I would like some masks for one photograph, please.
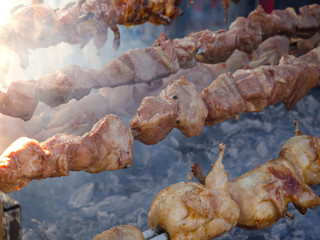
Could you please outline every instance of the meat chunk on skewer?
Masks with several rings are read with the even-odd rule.
[[[35,96],[29,96],[35,103],[42,101],[54,106],[68,101],[73,98],[79,99],[90,92],[92,88],[111,87],[116,87],[123,84],[131,84],[143,82],[149,83],[160,78],[176,73],[180,69],[194,67],[198,61],[213,63],[224,61],[237,50],[241,50],[250,53],[260,44],[264,37],[260,37],[264,30],[260,29],[259,24],[264,24],[266,20],[276,18],[277,22],[283,16],[290,16],[290,9],[282,10],[275,15],[263,13],[261,18],[258,9],[252,13],[251,18],[239,18],[232,23],[229,30],[220,30],[214,32],[207,30],[192,34],[182,39],[175,39],[172,41],[166,38],[165,34],[161,35],[153,47],[142,49],[131,50],[121,55],[119,59],[110,61],[104,68],[99,71],[72,66],[62,70],[47,75],[38,80],[37,88]],[[320,9],[318,5],[311,5],[302,9],[297,21],[291,24],[293,26],[289,35],[296,37],[298,34],[296,32],[298,22],[302,22],[301,25],[306,25],[305,30],[307,31],[304,36],[311,36],[319,27],[317,15]],[[266,55],[261,53],[259,49],[253,53],[253,60],[248,67],[252,68],[262,64],[274,64],[282,53],[279,49],[287,50],[287,40],[283,37],[274,37],[280,40],[274,45],[279,45],[273,55],[269,53]],[[0,109],[2,113],[18,117],[28,121],[33,113],[33,106],[20,110],[19,106],[10,107],[16,109],[7,109],[6,103],[1,104],[3,106]],[[72,6],[67,6],[59,10],[63,11],[67,9],[77,11],[73,2]],[[307,25],[306,18],[313,22],[312,32]],[[273,30],[271,35],[285,32],[285,30]],[[265,48],[269,52],[269,45]],[[74,20],[66,19],[66,22]],[[65,13],[67,15],[78,16],[74,15]],[[3,34],[4,37],[9,34]],[[19,110],[24,113],[18,113]]]
[[[1,101],[0,110],[3,114],[11,116],[20,118],[24,120],[29,120],[32,116],[35,109],[38,103],[37,98],[36,82],[32,80],[28,81],[20,81],[12,82],[9,87],[6,94],[1,94],[0,101]]]
[[[168,24],[182,13],[180,7],[182,0],[175,0],[165,1],[161,0],[145,1],[126,1],[87,0],[76,2],[71,2],[56,10],[41,4],[35,4],[16,9],[7,25],[0,29],[0,43],[10,48],[20,56],[20,65],[25,69],[28,65],[28,49],[42,48],[65,42],[72,44],[80,44],[83,48],[92,38],[98,50],[102,47],[107,39],[107,31],[109,27],[115,32],[114,47],[118,48],[120,39],[119,30],[116,24],[131,25],[141,24],[148,21],[155,24]],[[175,50],[182,68],[195,67],[196,60],[208,63],[217,63],[226,60],[236,49],[250,53],[266,38],[280,34],[284,34],[294,37],[310,37],[320,29],[320,5],[313,4],[300,8],[300,15],[296,14],[293,9],[277,10],[268,15],[260,6],[251,13],[248,18],[238,17],[230,26],[229,30],[223,30],[213,31],[207,30],[192,34],[182,39],[173,40]]]
[[[92,89],[106,87],[115,87],[123,85],[130,85],[140,83],[150,83],[162,77],[175,73],[179,70],[178,60],[170,40],[166,40],[159,46],[151,47],[144,49],[137,49],[124,53],[117,59],[110,62],[102,69],[98,71],[74,65],[69,66],[61,70],[55,71],[44,76],[37,80],[19,81],[13,82],[8,88],[6,96],[0,98],[0,112],[7,115],[20,118],[24,120],[30,120],[36,107],[39,102],[44,102],[53,107],[67,102],[74,98],[79,99],[90,93]],[[28,107],[23,107],[22,103],[24,100]]]
[[[280,62],[279,61],[283,54],[288,54],[289,50],[290,42],[288,38],[284,36],[276,35],[278,36],[271,37],[269,38],[265,41],[260,44],[258,48],[254,51],[253,52],[251,60],[249,64],[248,64],[251,69],[253,69],[259,66],[264,65],[276,65]],[[310,50],[313,49],[312,47]]]
[[[93,127],[91,131],[85,134],[81,137],[68,134],[58,134],[40,143],[33,139],[25,138],[21,138],[14,142],[0,157],[0,190],[6,193],[25,187],[28,183],[34,179],[41,179],[51,177],[67,176],[70,171],[79,171],[81,170],[92,173],[121,169],[132,165],[132,151],[133,139],[129,130],[125,124],[116,116],[111,114],[102,119]]]
[[[204,123],[209,126],[216,124],[232,117],[236,117],[244,112],[259,112],[269,105],[273,105],[282,102],[288,110],[294,107],[299,100],[312,88],[318,85],[320,80],[320,65],[317,65],[320,54],[318,47],[307,54],[298,58],[292,56],[284,55],[277,66],[262,66],[252,70],[237,70],[234,74],[228,73],[221,75],[206,88],[201,93],[201,97],[207,106],[203,107],[202,101],[198,100],[192,103],[191,99],[183,94],[175,94],[171,89],[175,89],[174,84],[168,86],[158,97],[166,100],[169,112],[161,111],[161,116],[170,116],[170,120],[165,118],[161,118],[162,123],[156,121],[160,120],[158,113],[154,108],[152,105],[142,104],[138,110],[138,114],[130,121],[130,126],[133,131],[136,139],[146,144],[154,144],[164,139],[165,135],[169,133],[173,127],[177,127],[181,132],[187,136],[197,136],[201,133],[198,130],[192,133],[187,132],[186,128],[202,130],[202,125],[203,117],[207,115]],[[184,123],[174,124],[172,118],[174,117],[168,113],[182,108],[185,113],[194,111],[198,107],[199,112],[185,119],[190,122],[190,125]],[[167,127],[164,132],[157,128],[153,128],[153,126],[159,126],[164,123]],[[152,139],[144,137],[147,131],[149,135],[155,136]],[[176,102],[179,102],[178,107],[171,105]],[[148,119],[153,119],[152,128]],[[157,132],[162,132],[161,137],[157,137]],[[143,116],[145,113],[149,113],[148,117]],[[196,128],[195,121],[200,125]],[[181,118],[177,114],[177,121]],[[174,101],[174,95],[178,101]],[[196,96],[195,92],[192,96]],[[198,101],[199,105],[195,105]]]
[[[205,120],[207,116],[207,109],[202,99],[196,90],[194,84],[189,82],[186,79],[182,78],[170,85],[157,96],[159,97],[148,97],[143,100],[137,114],[130,122],[130,126],[133,132],[133,136],[137,139],[146,144],[155,144],[164,139],[171,130],[175,127],[179,129],[183,134],[190,137],[199,135],[203,129]],[[159,107],[158,111],[155,106]]]
[[[288,110],[294,107],[299,100],[312,88],[318,85],[320,74],[319,67],[289,56],[284,56],[278,66],[262,66],[252,70],[238,70],[232,75],[222,75],[201,93],[209,109],[209,113],[206,125],[212,125],[231,117],[238,115],[245,111],[248,112],[258,112],[263,110],[267,105],[271,105],[282,102]],[[228,87],[225,91],[220,90],[220,86],[224,86],[228,83]],[[227,98],[229,91],[231,94],[232,98]],[[220,101],[221,98],[226,99],[225,101]]]
[[[12,12],[12,15],[6,25],[0,28],[1,37],[0,42],[9,47],[19,55],[21,67],[25,68],[29,65],[28,58],[28,49],[44,48],[64,42],[71,44],[79,44],[82,48],[92,39],[99,52],[107,40],[108,27],[114,32],[113,47],[118,50],[120,43],[120,33],[117,25],[124,25],[128,26],[142,24],[148,22],[158,25],[162,24],[167,25],[171,23],[176,18],[182,14],[182,10],[180,9],[181,1],[175,0],[166,1],[162,0],[143,1],[113,0],[83,0],[85,1],[69,2],[57,10],[43,4],[33,4],[19,7]]]
[[[89,166],[84,169],[84,171],[92,173],[97,173],[106,170],[113,170],[120,169],[126,167],[131,166],[132,162],[132,151],[133,139],[131,134],[126,125],[115,115],[111,115],[103,119],[102,119],[94,125],[91,131],[87,133],[82,136],[83,141],[86,143],[90,150],[92,162]]]

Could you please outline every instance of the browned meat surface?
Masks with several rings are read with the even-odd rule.
[[[49,177],[54,177],[67,176],[70,171],[78,171],[82,170],[92,173],[97,173],[103,171],[116,170],[131,166],[132,162],[132,151],[133,139],[128,128],[116,115],[107,115],[105,118],[100,120],[92,129],[92,130],[81,137],[68,134],[58,134],[40,143],[34,139],[26,138],[20,138],[13,143],[10,147],[8,147],[0,157],[0,190],[7,193],[26,186],[32,179],[41,179]]]
[[[93,88],[114,87],[139,83],[149,83],[165,76],[175,73],[179,70],[178,60],[170,40],[166,40],[161,45],[144,49],[136,49],[122,54],[118,60],[113,60],[106,65],[102,70],[98,71],[74,65],[69,66],[61,70],[55,71],[44,76],[37,80],[19,81],[14,82],[10,85],[4,98],[0,98],[0,112],[7,115],[21,118],[24,120],[30,120],[38,103],[43,102],[53,107],[67,102],[74,98],[79,99],[89,94]],[[24,100],[25,106],[20,103]]]
[[[296,35],[296,29],[298,22],[298,17],[293,8],[288,8],[284,10],[273,10],[271,14],[265,12],[261,5],[259,5],[256,10],[255,10],[249,14],[248,19],[259,24],[262,30],[263,38],[265,39],[272,36],[280,34],[290,34]]]
[[[137,111],[137,115],[130,121],[130,127],[132,131],[132,135],[138,140],[146,144],[155,144],[160,141],[164,139],[174,127],[176,122],[176,114],[174,110],[169,103],[161,98],[151,96],[143,99],[141,105]]]
[[[148,216],[149,226],[151,227],[161,225],[169,234],[171,239],[196,239],[203,240],[213,238],[231,230],[236,224],[239,217],[239,208],[235,201],[232,200],[228,192],[228,175],[223,166],[222,161],[224,145],[220,145],[221,151],[218,159],[206,179],[205,185],[191,182],[187,183],[181,182],[170,186],[161,191],[154,200],[150,209]]]
[[[201,94],[207,105],[208,109],[208,116],[206,121],[208,125],[220,122],[233,116],[239,115],[244,111],[245,107],[245,102],[244,100],[237,90],[235,85],[234,80],[231,74],[225,74],[220,76],[207,88],[202,91]]]
[[[287,55],[283,55],[278,66],[262,66],[255,69],[238,70],[232,74],[228,73],[221,75],[200,93],[206,105],[206,107],[196,96],[196,92],[185,94],[177,90],[176,87],[186,85],[186,78],[170,85],[159,94],[158,98],[153,97],[144,99],[142,104],[138,110],[138,114],[131,120],[130,125],[136,139],[146,144],[154,144],[164,139],[167,134],[175,127],[181,130],[181,132],[187,136],[198,136],[203,128],[203,117],[207,116],[204,123],[209,126],[216,124],[232,117],[236,118],[244,112],[257,112],[262,111],[267,106],[282,102],[288,110],[294,107],[299,100],[312,88],[318,85],[320,77],[320,68],[311,58],[319,59],[319,50],[318,47],[307,54],[298,58]],[[161,109],[159,112],[154,106],[156,101],[161,101]],[[187,113],[191,113],[191,117],[181,118]],[[197,100],[192,102],[191,96]],[[159,129],[162,125],[164,129]],[[303,59],[307,60],[311,62],[304,61]]]
[[[231,230],[235,225],[248,229],[262,229],[270,226],[276,222],[282,217],[293,216],[287,212],[288,205],[291,201],[301,214],[305,214],[308,208],[313,209],[320,204],[320,199],[308,185],[316,184],[320,182],[319,174],[320,138],[303,135],[297,135],[287,141],[282,148],[278,158],[269,161],[255,168],[232,181],[228,181],[228,175],[222,165],[223,149],[221,144],[219,157],[207,177],[200,177],[205,179],[205,184],[200,184],[192,182],[174,184],[161,191],[153,201],[148,217],[150,227],[160,226],[168,232],[171,240],[193,239],[206,240],[215,238]]]
[[[168,1],[159,0],[147,1],[125,1],[87,0],[78,2],[71,2],[56,10],[41,4],[35,4],[18,8],[14,13],[9,23],[0,29],[1,35],[0,42],[8,46],[19,55],[21,64],[24,68],[28,66],[28,50],[57,44],[63,41],[73,44],[80,43],[82,47],[92,39],[99,50],[107,39],[107,28],[110,27],[115,32],[114,45],[116,49],[119,45],[120,38],[117,24],[130,25],[140,24],[148,21],[155,24],[168,24],[181,14],[180,6],[181,2],[172,0]],[[228,31],[224,30],[213,31],[207,30],[192,34],[182,39],[174,39],[174,48],[182,68],[194,67],[196,60],[208,63],[217,63],[226,60],[236,49],[250,53],[266,38],[280,34],[286,34],[293,37],[310,37],[320,29],[320,6],[315,4],[305,6],[300,9],[300,15],[296,14],[293,9],[277,10],[268,15],[260,6],[251,13],[248,18],[239,17],[231,24]],[[201,53],[197,52],[201,49]]]
[[[298,132],[297,136],[288,140],[282,147],[278,158],[289,159],[294,166],[302,181],[308,185],[313,185],[318,184],[320,174],[318,165],[313,163],[318,163],[320,157],[320,153],[319,138],[302,135]],[[313,161],[308,161],[308,159],[313,159]]]
[[[157,25],[162,24],[170,24],[174,19],[182,14],[182,10],[179,8],[181,1],[172,0],[168,1],[161,0],[143,1],[122,0],[120,1],[110,0],[83,0],[85,1],[71,2],[67,3],[59,9],[54,9],[42,4],[42,1],[33,1],[32,5],[22,6],[14,11],[7,24],[0,29],[1,35],[0,43],[8,46],[20,56],[20,65],[25,69],[28,65],[28,49],[44,48],[64,42],[72,44],[80,44],[82,48],[92,39],[98,50],[103,46],[107,39],[108,27],[114,32],[114,48],[118,48],[120,44],[120,34],[117,25],[135,25],[150,22]]]
[[[319,31],[319,27],[320,13],[319,15],[320,10],[320,6],[316,4],[312,4],[314,5],[308,5],[302,6],[299,10],[300,14],[298,17],[297,32],[298,36],[303,38],[310,37],[310,33],[315,33]]]
[[[288,205],[291,201],[301,213],[305,214],[308,207],[312,209],[320,205],[320,199],[308,185],[300,181],[300,177],[295,170],[294,165],[285,159],[278,158],[271,160],[236,179],[230,182],[230,193],[232,198],[236,201],[240,208],[240,216],[237,223],[237,226],[248,229],[262,229],[270,226],[277,222],[280,217],[285,217]]]
[[[251,112],[262,111],[267,105],[271,105],[282,102],[288,110],[294,107],[299,100],[312,88],[318,85],[320,74],[320,70],[319,65],[313,64],[313,61],[307,63],[302,59],[308,59],[308,55],[317,55],[319,50],[315,49],[301,58],[295,58],[292,56],[284,55],[277,66],[262,66],[252,70],[239,70],[232,74],[226,74],[222,75],[207,88],[203,90],[201,94],[207,105],[209,112],[206,124],[211,125],[215,124],[231,117],[235,117],[244,111]]]
[[[259,24],[262,30],[263,38],[265,39],[272,36],[280,34],[286,34],[295,37],[304,37],[302,38],[310,37],[318,31],[320,26],[318,21],[320,18],[320,6],[316,4],[311,5],[306,5],[300,8],[299,11],[300,15],[297,15],[293,8],[288,8],[284,10],[275,10],[270,14],[266,13],[260,5],[258,8],[249,14],[248,19]]]
[[[231,23],[228,31],[224,30],[213,31],[207,30],[190,34],[189,37],[195,38],[199,42],[199,46],[192,54],[197,53],[200,47],[201,52],[196,55],[198,61],[209,63],[215,63],[225,61],[233,52],[236,49],[250,53],[264,40],[272,36],[284,34],[294,37],[301,37],[305,38],[313,36],[320,29],[320,22],[319,18],[320,14],[320,6],[316,4],[312,5],[308,5],[300,8],[300,15],[297,15],[291,7],[284,10],[275,10],[270,14],[266,13],[261,6],[249,14],[248,18],[239,17],[232,23]]]
[[[284,99],[282,101],[287,109],[290,109],[294,107],[298,101],[299,101],[308,93],[310,89],[316,86],[319,80],[320,76],[320,66],[312,63],[310,64],[304,61],[300,61],[292,56],[284,56],[280,61],[279,67],[284,66],[288,66],[288,71],[297,79],[292,83],[292,91],[290,81],[287,77],[286,80],[287,84],[288,82],[287,91],[284,95]],[[294,71],[298,72],[298,76],[291,73]]]
[[[194,67],[197,63],[195,56],[199,48],[199,43],[196,38],[190,37],[184,37],[186,38],[178,39],[174,39],[173,41],[173,45],[176,51],[177,57],[178,55],[179,64],[181,68],[189,68]]]
[[[175,110],[177,116],[176,121],[175,127],[181,131],[185,136],[193,137],[194,136],[199,136],[202,131],[204,126],[204,122],[208,114],[207,109],[202,99],[196,90],[195,85],[187,81],[182,77],[169,86],[163,91],[159,94],[159,98],[165,99]]]
[[[142,49],[129,50],[128,52],[122,54],[119,58],[126,66],[133,70],[134,76],[133,78],[134,82],[149,82],[160,77],[167,76],[178,71],[179,67],[176,61],[176,55],[173,49],[170,40],[161,44],[161,46]]]
[[[192,34],[190,36],[198,39],[201,49],[201,53],[196,54],[196,59],[201,62],[210,63],[215,63],[227,60],[227,59],[234,51],[236,49],[250,53],[262,42],[260,26],[258,24],[254,23],[243,17],[238,17],[230,26],[228,31],[224,30],[214,31],[207,30],[200,32]]]
[[[12,82],[9,87],[5,95],[1,94],[2,95],[0,99],[1,101],[0,108],[0,112],[7,115],[20,118],[24,120],[29,120],[32,116],[35,109],[38,104],[36,94],[36,82],[31,80],[32,81],[20,81]]]
[[[110,18],[117,23],[124,25],[135,25],[147,22],[148,21],[156,25],[163,24],[169,24],[177,17],[183,13],[179,7],[182,1],[178,0],[156,0],[146,1],[118,0],[111,0],[111,14]],[[113,11],[116,16],[113,16]],[[107,2],[103,1],[99,0],[102,2]]]
[[[125,124],[115,115],[108,115],[106,118],[102,119],[94,125],[91,131],[87,133],[82,136],[84,142],[86,143],[90,150],[91,156],[91,163],[84,171],[92,173],[97,173],[103,170],[114,170],[123,168],[132,165],[132,151],[133,139],[130,132]]]
[[[140,230],[136,227],[132,225],[120,225],[105,231],[100,234],[96,235],[96,237],[92,240],[145,240]]]
[[[207,30],[192,34],[182,39],[175,39],[172,41],[163,34],[157,39],[153,47],[131,50],[122,54],[119,58],[110,62],[103,68],[99,71],[73,66],[68,67],[62,70],[47,74],[37,81],[36,96],[28,96],[36,105],[39,101],[43,101],[51,106],[55,106],[66,102],[73,98],[79,99],[90,93],[92,88],[111,87],[116,87],[124,84],[127,85],[144,82],[148,83],[170,75],[176,73],[181,69],[197,67],[197,62],[215,63],[225,61],[233,54],[239,53],[239,50],[249,53],[253,53],[253,60],[248,67],[253,68],[262,64],[275,64],[278,60],[280,55],[288,50],[287,41],[284,37],[274,37],[280,41],[272,39],[268,40],[257,51],[253,52],[263,40],[263,30],[259,24],[266,25],[263,21],[269,21],[268,19],[277,19],[274,21],[280,21],[282,16],[291,16],[292,9],[279,10],[273,15],[264,13],[262,9],[258,8],[249,18],[240,17],[231,24],[228,31],[224,30],[213,31]],[[319,5],[311,5],[303,9],[303,14],[297,16],[298,19],[296,23],[307,24],[305,18],[313,22],[312,29],[319,29],[319,20],[316,14],[320,9]],[[15,109],[10,110],[6,104],[2,104],[1,113],[21,118],[25,120],[29,120],[33,113],[34,107],[25,108],[21,113],[17,113],[18,106],[9,107]],[[70,24],[75,21],[72,17],[80,16],[78,12],[82,6],[71,3],[58,10],[64,12],[63,16],[65,24]],[[235,66],[242,66],[242,62],[226,61],[228,70],[234,71],[238,68]],[[306,27],[306,35],[311,36],[315,32],[309,31],[311,27]],[[290,35],[296,37],[296,26],[295,24]],[[285,30],[277,31],[272,32],[271,36],[279,33],[287,33]],[[89,11],[97,11],[97,5]],[[271,47],[276,47],[277,49],[272,52]],[[82,4],[89,4],[86,1]],[[5,33],[1,36],[8,36]],[[37,5],[39,9],[42,5]],[[24,44],[18,44],[20,47]]]
[[[276,65],[280,62],[279,61],[283,54],[288,54],[289,52],[290,41],[287,37],[283,36],[274,36],[269,38],[260,44],[258,48],[254,51],[253,51],[251,60],[248,66],[252,69],[262,65]],[[314,48],[310,48],[310,50],[312,49]]]
[[[302,54],[303,54],[311,50],[312,49],[316,48],[320,43],[320,33],[316,33],[315,35],[310,38],[306,39],[300,38],[296,40],[297,48],[298,52]]]
[[[136,116],[130,121],[130,126],[136,139],[146,144],[155,144],[164,139],[171,130],[175,127],[179,129],[183,134],[190,137],[195,136],[199,136],[204,126],[204,124],[207,114],[207,109],[202,99],[196,90],[194,84],[189,82],[185,79],[181,78],[170,85],[159,94],[158,97],[148,97],[144,98]]]

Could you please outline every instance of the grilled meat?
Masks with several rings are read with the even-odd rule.
[[[232,181],[228,181],[228,176],[222,164],[222,158],[224,147],[221,143],[219,157],[206,178],[204,184],[191,182],[174,184],[161,191],[153,201],[148,217],[150,227],[159,226],[165,229],[173,240],[182,239],[194,239],[205,240],[215,238],[231,230],[235,225],[249,230],[266,228],[277,222],[280,218],[293,215],[287,212],[288,205],[291,201],[301,214],[305,214],[308,208],[314,209],[316,206],[320,206],[320,199],[308,185],[318,184],[320,180],[319,175],[320,138],[303,135],[297,135],[289,140],[284,144],[278,157],[267,162],[255,168]]]
[[[34,179],[42,179],[50,177],[68,176],[69,171],[79,171],[81,170],[92,173],[121,169],[132,165],[132,151],[133,139],[127,126],[115,115],[110,114],[95,124],[91,131],[83,135],[82,137],[69,134],[57,134],[43,142],[39,142],[34,139],[24,137],[17,140],[8,147],[0,157],[0,190],[6,193],[25,187],[28,183]]]

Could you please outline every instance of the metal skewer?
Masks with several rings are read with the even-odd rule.
[[[169,234],[166,232],[160,226],[156,226],[143,232],[143,237],[144,235],[145,240],[169,240],[170,238]]]

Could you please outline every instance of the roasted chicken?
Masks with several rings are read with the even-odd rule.
[[[314,209],[316,206],[320,206],[320,199],[309,186],[320,182],[319,162],[320,150],[320,138],[298,134],[286,142],[283,146],[278,157],[267,162],[255,168],[232,181],[228,181],[228,175],[223,166],[222,159],[224,148],[223,144],[219,145],[220,151],[218,159],[205,179],[205,183],[185,182],[174,184],[161,191],[153,201],[148,217],[150,227],[159,225],[169,233],[172,240],[183,239],[192,239],[205,240],[215,238],[229,231],[235,226],[251,230],[269,227],[283,217],[294,217],[287,210],[288,205],[291,201],[301,214],[305,214],[308,208]]]

